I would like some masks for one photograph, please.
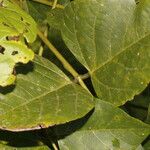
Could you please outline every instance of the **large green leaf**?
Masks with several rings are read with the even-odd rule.
[[[128,100],[133,99],[133,97],[144,89],[150,80],[150,25],[150,0],[145,0],[140,3],[136,5],[134,0],[75,0],[65,8],[64,13],[63,23],[62,30],[63,39],[69,48],[72,52],[78,59],[89,71],[91,75],[93,84],[97,94],[102,100],[108,101],[116,105],[124,104]]]
[[[112,149],[131,150],[136,149],[141,142],[147,137],[150,132],[150,126],[149,126],[145,124],[140,121],[133,118],[128,115],[120,109],[113,106],[106,102],[99,100],[97,100],[95,111],[84,126],[82,128],[71,135],[59,141],[60,147],[61,150],[68,150],[66,149],[77,150],[108,150]],[[56,130],[58,135],[59,135],[60,131]]]
[[[42,58],[38,57],[34,60],[34,63],[23,67],[21,70],[17,70],[25,73],[17,76],[17,85],[11,88],[9,86],[8,89],[4,88],[0,88],[0,116],[1,120],[0,127],[1,129],[14,130],[18,131],[21,130],[27,130],[36,129],[40,128],[40,125],[46,127],[67,122],[82,117],[93,108],[93,97],[85,90],[78,85],[73,83],[54,65],[50,62]]]

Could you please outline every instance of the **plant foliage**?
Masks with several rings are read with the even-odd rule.
[[[150,141],[149,137],[150,131],[150,90],[149,92],[150,73],[150,0],[144,0],[139,1],[131,0],[56,0],[52,1],[46,0],[0,0],[0,116],[1,120],[0,127],[0,149],[41,149],[46,150],[50,149],[55,150],[110,150],[138,150],[149,149]]]

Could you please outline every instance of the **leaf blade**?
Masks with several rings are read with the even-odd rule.
[[[2,97],[0,105],[1,105],[1,114],[0,114],[2,122],[0,128],[15,131],[39,129],[41,124],[46,127],[71,121],[79,118],[83,116],[94,107],[93,97],[78,85],[72,83],[57,67],[48,61],[39,57],[36,57],[34,65],[29,64],[27,68],[24,67],[25,75],[17,75],[17,83],[13,90],[9,93],[5,94],[5,89],[1,89],[0,97]],[[32,71],[27,74],[26,69]]]
[[[132,149],[136,149],[141,143],[149,134],[150,130],[150,127],[147,125],[138,120],[131,117],[121,110],[106,102],[102,101],[98,99],[97,101],[96,99],[96,104],[95,111],[84,126],[82,128],[71,135],[64,138],[59,141],[60,147],[62,149],[82,149],[82,150],[86,149],[90,150],[94,148],[94,149],[98,150],[100,148],[104,150],[107,149],[122,149],[127,150]],[[59,136],[59,129],[57,133]]]
[[[149,82],[149,75],[150,71],[148,67],[147,67],[150,63],[150,52],[149,54],[150,45],[149,41],[150,35],[150,29],[149,25],[150,21],[150,4],[148,0],[144,1],[137,5],[136,6],[135,1],[125,0],[119,0],[115,1],[105,0],[101,1],[101,0],[94,1],[90,0],[86,1],[84,0],[80,1],[78,0],[73,2],[65,8],[64,13],[64,18],[62,30],[62,35],[64,40],[66,44],[79,61],[89,70],[92,80],[94,87],[99,98],[112,103],[118,106],[123,104],[127,101],[133,98],[135,95],[140,93],[146,87]],[[128,75],[126,75],[132,71],[126,71],[126,68],[132,68],[136,66],[139,70],[141,69],[143,71]],[[128,51],[132,51],[132,47],[138,56],[142,54],[140,62],[136,61],[138,60],[136,55],[127,55]],[[117,65],[117,59],[123,54],[126,59],[123,65],[118,63]],[[138,64],[145,61],[146,63],[142,66],[138,66]],[[116,65],[112,66],[109,64],[113,63],[116,58]],[[142,84],[136,84],[135,77],[139,83],[140,79]],[[129,78],[131,81],[125,81]],[[124,97],[124,91],[127,96]],[[115,75],[114,71],[118,72]],[[117,77],[120,77],[119,81]],[[131,91],[127,89],[133,89]],[[120,88],[122,90],[119,92]],[[137,66],[135,64],[137,62]],[[122,78],[126,76],[126,78]]]

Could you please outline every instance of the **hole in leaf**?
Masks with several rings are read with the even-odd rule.
[[[7,35],[6,40],[11,41],[11,40],[18,41],[19,41],[20,36],[8,36]]]
[[[3,54],[4,54],[5,48],[0,45],[0,53]]]
[[[18,51],[13,51],[11,55],[14,55],[18,54]]]

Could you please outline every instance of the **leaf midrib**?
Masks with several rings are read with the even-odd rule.
[[[27,102],[23,103],[20,105],[14,108],[10,109],[10,110],[5,112],[5,113],[0,114],[0,116],[6,115],[8,113],[12,112],[18,108],[25,106],[23,105],[28,105],[30,103],[34,101],[39,100],[39,98],[43,97],[58,90],[72,83],[68,83],[68,84],[63,85],[56,89],[51,91],[45,92],[45,93],[38,96],[34,98],[32,98]]]
[[[82,130],[76,131],[76,133],[80,133],[80,132],[93,132],[94,131],[94,132],[102,132],[102,131],[105,131],[108,132],[108,131],[116,131],[117,130],[123,131],[124,130],[126,131],[127,130],[128,131],[128,130],[132,130],[133,131],[133,130],[142,130],[143,132],[145,130],[147,131],[147,130],[150,131],[150,127],[141,127],[141,128],[137,128],[136,126],[135,128],[102,128],[102,129],[81,129]],[[107,131],[107,130],[109,130]]]
[[[150,36],[150,33],[146,34],[136,41],[132,43],[127,46],[121,51],[117,53],[117,54],[110,58],[101,65],[89,73],[92,74],[101,68],[107,65],[108,64],[114,59],[118,56],[120,55],[127,50],[141,41],[147,37]]]

